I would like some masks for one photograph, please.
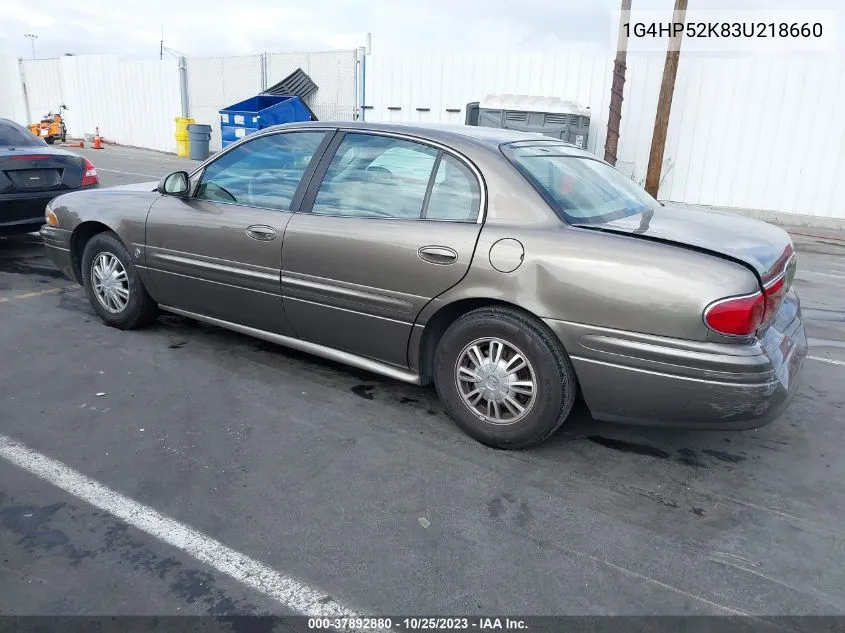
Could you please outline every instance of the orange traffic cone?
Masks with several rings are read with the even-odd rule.
[[[92,147],[94,149],[103,149],[103,145],[102,140],[99,133],[98,125],[95,129],[95,133],[94,140]]]

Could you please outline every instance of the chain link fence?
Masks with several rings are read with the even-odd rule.
[[[187,58],[188,99],[190,116],[200,123],[212,125],[211,150],[219,150],[221,146],[219,110],[253,96],[280,81],[299,68],[309,75],[319,88],[308,101],[308,105],[320,120],[351,120],[356,114],[357,59],[355,50],[276,53],[234,57]]]
[[[263,88],[262,54],[249,56],[225,57],[187,58],[188,101],[190,116],[198,123],[211,125],[212,129],[210,148],[215,151],[221,148],[219,109],[258,94]]]
[[[333,51],[290,53],[273,53],[267,55],[267,87],[274,85],[299,68],[309,75],[319,88],[307,103],[319,120],[354,120],[357,110],[357,59],[355,50],[340,50]]]

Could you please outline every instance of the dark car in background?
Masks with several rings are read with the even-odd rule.
[[[24,127],[12,121],[0,118],[0,235],[32,232],[37,231],[44,222],[45,207],[50,200],[56,196],[70,191],[95,187],[99,184],[98,176],[93,164],[86,158],[63,149],[49,146],[40,138],[35,136]]]

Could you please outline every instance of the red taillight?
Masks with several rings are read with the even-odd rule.
[[[722,299],[712,304],[705,310],[704,317],[705,322],[710,328],[718,333],[736,336],[747,336],[752,334],[776,314],[788,290],[785,276],[782,276],[765,287],[763,292],[758,292],[752,295]]]
[[[86,186],[96,185],[99,181],[97,172],[93,164],[86,158],[84,161],[84,165],[85,173],[83,177],[81,186],[85,187]]]
[[[782,276],[764,288],[764,292],[766,299],[765,319],[772,318],[780,307],[787,293],[786,278]]]
[[[747,336],[754,333],[762,323],[765,315],[766,300],[761,292],[750,295],[723,299],[712,304],[705,310],[704,317],[705,322],[710,328],[719,333],[736,336]]]
[[[15,155],[10,158],[13,160],[24,160],[28,161],[49,159],[51,157],[47,155]]]

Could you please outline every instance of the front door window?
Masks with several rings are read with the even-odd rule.
[[[229,151],[213,162],[206,168],[200,180],[195,197],[199,199],[288,212],[305,170],[325,137],[325,132],[319,131],[304,132],[292,132],[259,137]]]

